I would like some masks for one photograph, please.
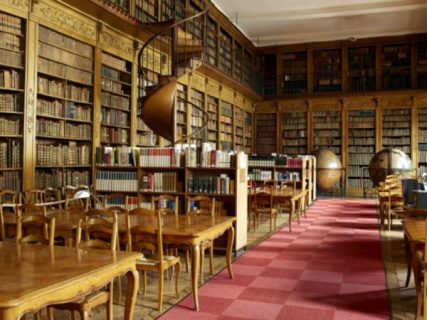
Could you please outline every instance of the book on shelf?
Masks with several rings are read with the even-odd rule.
[[[181,167],[183,164],[182,158],[183,152],[180,147],[172,148],[174,147],[168,148],[156,147],[158,148],[140,148],[140,161],[139,163],[140,167]]]
[[[137,171],[125,171],[97,170],[96,175],[96,184],[95,186],[97,191],[103,191],[126,192],[137,192],[138,187],[137,184]]]
[[[219,194],[234,194],[234,190],[235,182],[229,175],[225,174],[213,175],[215,174],[190,174],[187,181],[187,188],[189,193]]]
[[[151,173],[151,172],[143,175],[141,179],[141,183],[140,190],[143,192],[178,192],[177,172],[157,172]]]
[[[95,151],[95,156],[96,164],[100,166],[125,166],[134,167],[138,166],[139,154],[139,149],[131,147],[123,146],[113,147],[105,146],[97,147]]]

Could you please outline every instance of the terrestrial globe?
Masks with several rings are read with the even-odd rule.
[[[373,183],[375,187],[379,185],[379,183],[385,181],[387,175],[399,175],[405,177],[410,177],[414,172],[412,162],[408,155],[399,149],[387,148],[389,149],[384,149],[376,153],[371,160],[369,164],[369,176]]]
[[[342,173],[342,165],[340,160],[338,156],[333,152],[330,149],[325,148],[318,150],[314,153],[316,157],[316,183],[318,188],[322,190],[328,190],[335,186],[336,183],[340,180]]]

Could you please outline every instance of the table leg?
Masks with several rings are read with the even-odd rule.
[[[226,255],[226,261],[229,275],[231,279],[234,279],[234,276],[232,270],[232,252],[234,240],[234,228],[232,225],[228,230],[227,244]]]
[[[134,319],[134,313],[139,283],[139,275],[138,271],[134,269],[126,273],[127,279],[127,291],[126,295],[125,314],[125,319],[130,320]]]
[[[192,283],[192,289],[193,293],[194,305],[195,310],[199,311],[198,289],[198,277],[200,261],[200,244],[195,244],[192,248],[192,267],[191,271]]]

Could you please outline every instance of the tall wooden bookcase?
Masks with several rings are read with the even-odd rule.
[[[23,143],[25,90],[25,55],[26,33],[26,24],[24,20],[8,13],[0,12],[0,189],[4,189],[21,190],[22,186],[23,172]]]

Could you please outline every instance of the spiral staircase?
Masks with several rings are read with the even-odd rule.
[[[156,30],[152,36],[145,42],[138,54],[138,74],[139,78],[138,105],[142,119],[153,132],[163,137],[173,145],[177,143],[191,141],[191,138],[199,136],[206,127],[208,122],[208,114],[196,105],[189,101],[183,100],[187,105],[200,110],[202,117],[202,126],[184,136],[177,136],[175,123],[176,117],[176,103],[182,98],[177,97],[178,78],[192,72],[200,66],[203,52],[203,41],[205,29],[205,18],[207,11],[206,6],[196,13],[187,11],[174,5],[171,16],[160,22],[146,23],[149,30]]]

